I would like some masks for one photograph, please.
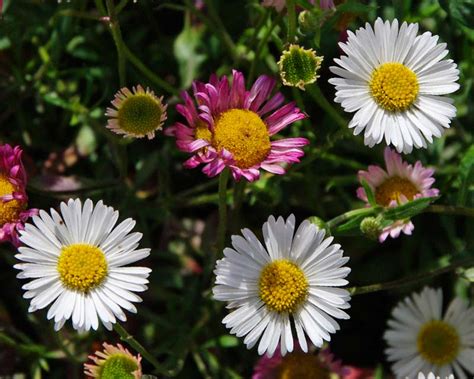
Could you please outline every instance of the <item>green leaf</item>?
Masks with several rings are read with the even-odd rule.
[[[470,185],[474,182],[474,145],[472,145],[465,154],[460,163],[459,167],[459,171],[458,179],[460,183],[460,186],[457,199],[457,205],[462,206],[466,205]]]
[[[384,213],[384,218],[395,220],[399,220],[408,219],[420,213],[433,202],[439,197],[431,197],[429,198],[422,198],[414,200],[402,205],[392,208],[387,209]]]
[[[441,5],[458,25],[461,26],[467,27],[471,29],[474,24],[474,0],[440,0]]]
[[[185,88],[189,87],[194,79],[194,78],[198,76],[198,71],[201,64],[206,59],[205,55],[198,53],[198,49],[200,46],[201,41],[202,29],[187,25],[174,41],[173,51],[179,66],[179,70],[181,81],[181,86]]]
[[[369,204],[374,207],[377,206],[375,195],[372,189],[367,182],[363,179],[362,178],[361,183],[365,191]]]

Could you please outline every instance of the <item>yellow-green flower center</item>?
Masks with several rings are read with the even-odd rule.
[[[73,244],[62,248],[58,261],[57,268],[61,282],[68,288],[85,293],[101,284],[107,275],[108,269],[107,261],[103,252],[97,247],[87,244]]]
[[[390,62],[381,65],[373,71],[369,84],[371,95],[377,104],[384,109],[393,112],[405,111],[413,104],[417,97],[419,90],[419,84],[416,74],[411,70],[402,64]]]
[[[249,168],[263,161],[267,156],[271,148],[270,138],[266,124],[263,121],[255,112],[241,109],[231,109],[219,115],[215,121],[214,132],[212,138],[212,145],[219,151],[225,148],[233,155],[236,165],[240,168]]]
[[[291,313],[295,311],[307,297],[309,286],[307,279],[304,273],[296,264],[285,259],[280,259],[267,264],[263,269],[260,275],[259,282],[259,295],[262,301],[272,310],[278,312],[286,312]]]
[[[396,176],[394,176],[387,179],[382,183],[375,189],[375,196],[377,204],[384,206],[388,206],[392,200],[399,202],[402,195],[406,197],[408,200],[412,200],[419,192],[418,188],[413,184],[410,180]]]
[[[458,354],[460,347],[460,337],[455,328],[446,322],[438,320],[434,320],[427,323],[423,326],[418,334],[417,341],[417,346],[419,354],[427,361],[434,365],[441,367],[454,361]]]
[[[136,362],[125,354],[115,354],[108,357],[101,365],[99,376],[100,379],[134,379],[136,376],[132,373],[137,370],[138,366]]]
[[[315,355],[298,352],[288,354],[283,358],[281,363],[277,370],[275,379],[301,379],[305,378],[318,379],[329,379],[330,374],[327,368],[323,367],[320,361]]]
[[[10,222],[14,222],[17,221],[22,210],[24,210],[26,205],[17,200],[5,201],[0,201],[0,226]],[[4,174],[0,174],[0,196],[9,195],[16,191],[15,187],[8,179]]]
[[[133,135],[143,136],[154,131],[159,128],[161,124],[162,108],[161,103],[149,94],[134,94],[124,99],[118,110],[117,115],[119,126],[124,131]]]

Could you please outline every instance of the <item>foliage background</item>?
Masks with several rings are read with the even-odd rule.
[[[121,211],[121,218],[132,217],[137,220],[136,230],[143,232],[142,246],[153,248],[151,256],[144,264],[154,269],[137,315],[130,315],[125,328],[181,378],[248,378],[257,359],[256,351],[247,351],[239,340],[228,334],[221,322],[225,309],[210,298],[217,217],[217,179],[209,179],[198,170],[183,170],[182,163],[186,156],[175,148],[174,140],[159,133],[156,139],[130,141],[113,136],[105,127],[104,111],[119,86],[117,54],[108,23],[100,20],[106,5],[101,1],[80,0],[59,4],[54,1],[5,0],[0,25],[0,141],[22,145],[30,180],[29,191],[31,207],[47,209],[70,197],[99,199]],[[192,0],[116,2],[121,11],[118,16],[123,39],[130,53],[126,63],[126,85],[146,85],[165,97],[169,105],[167,126],[178,120],[174,107],[179,101],[178,91],[189,87],[192,79],[206,80],[212,72],[228,75],[233,67],[255,77],[260,74],[278,75],[276,63],[286,39],[286,17],[261,7],[256,0],[210,0],[198,9]],[[372,1],[367,2],[348,0],[339,5],[334,13],[329,13],[321,28],[300,36],[299,42],[325,56],[318,85],[331,104],[335,92],[328,82],[330,61],[341,54],[337,42],[346,26],[353,30],[378,16],[421,23],[421,29],[440,35],[461,71],[461,88],[454,96],[459,113],[450,130],[426,150],[416,151],[405,159],[413,162],[418,159],[436,169],[436,186],[443,193],[438,203],[470,208],[474,206],[473,90],[474,66],[474,6],[472,0]],[[305,91],[282,88],[287,100],[294,99],[310,117],[285,131],[287,135],[304,136],[312,141],[301,164],[293,166],[285,176],[262,175],[262,179],[250,185],[235,185],[228,191],[231,233],[247,226],[258,233],[269,214],[286,216],[294,212],[299,222],[312,215],[326,220],[363,205],[355,197],[357,171],[382,160],[383,145],[370,149],[341,124],[350,118],[335,105],[336,113],[328,113],[324,104],[315,100],[315,91]],[[23,372],[27,377],[68,378],[82,377],[82,362],[103,341],[118,341],[116,334],[103,331],[79,335],[67,326],[56,334],[42,311],[29,315],[14,268],[14,249],[3,244],[0,255],[0,376]],[[473,221],[466,217],[423,213],[413,218],[416,227],[413,237],[404,236],[381,244],[366,239],[356,229],[352,234],[335,236],[351,259],[350,285],[358,286],[409,277],[473,255]],[[392,306],[403,296],[425,284],[444,286],[446,297],[456,294],[473,299],[474,288],[459,269],[427,280],[419,280],[391,289],[353,297],[350,320],[341,323],[342,328],[334,337],[330,348],[347,364],[363,367],[379,367],[379,378],[390,372],[384,359],[382,335]],[[152,373],[152,367],[145,363],[145,373]],[[309,7],[308,1],[300,0],[301,7]]]

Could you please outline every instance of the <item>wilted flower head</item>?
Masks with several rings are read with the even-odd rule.
[[[266,379],[299,378],[328,379],[333,376],[342,377],[349,372],[346,367],[342,365],[341,360],[336,360],[328,348],[324,348],[317,353],[311,352],[306,353],[296,347],[295,351],[284,356],[282,356],[279,350],[271,357],[264,355],[258,361],[253,371],[252,379]]]
[[[319,76],[317,74],[323,60],[323,57],[317,56],[313,49],[305,49],[299,45],[291,44],[282,54],[278,63],[281,78],[284,85],[296,87],[304,90],[304,86],[315,82]]]
[[[139,84],[130,91],[128,88],[123,88],[115,94],[115,99],[111,102],[115,108],[107,108],[106,114],[109,118],[107,128],[118,134],[130,137],[141,138],[147,136],[149,140],[155,137],[155,132],[161,129],[163,124],[167,117],[166,113],[167,105],[163,103],[163,97],[158,98],[149,88],[144,89]]]
[[[114,346],[105,342],[103,343],[104,351],[96,351],[94,355],[90,355],[89,359],[93,361],[93,364],[89,363],[84,364],[84,373],[90,377],[102,379],[140,379],[142,376],[141,355],[135,356],[132,354],[120,344]]]
[[[290,124],[306,117],[292,102],[282,106],[284,99],[282,93],[277,93],[270,97],[275,85],[275,80],[265,75],[260,76],[248,92],[245,88],[244,74],[234,70],[232,84],[224,77],[211,76],[209,83],[193,82],[194,99],[184,91],[182,95],[185,104],[177,104],[177,111],[186,118],[187,124],[177,123],[164,131],[167,135],[175,135],[178,148],[194,155],[184,163],[186,168],[193,168],[204,163],[203,172],[211,177],[219,174],[225,167],[229,167],[235,180],[245,177],[249,182],[259,178],[261,169],[277,174],[285,174],[285,168],[281,165],[298,162],[304,154],[301,148],[310,142],[304,138],[284,138],[272,141],[271,137]]]
[[[386,146],[384,156],[386,168],[385,170],[379,166],[373,165],[369,166],[367,171],[359,171],[358,176],[360,182],[365,181],[373,192],[377,204],[384,207],[394,207],[398,205],[403,204],[415,199],[438,196],[439,190],[431,187],[436,180],[433,178],[434,170],[426,168],[418,160],[413,166],[402,160],[400,154]],[[379,238],[382,243],[389,235],[393,238],[397,238],[402,231],[406,234],[410,234],[414,228],[413,224],[409,221],[398,220],[393,224],[385,228]],[[364,187],[359,187],[357,191],[357,196],[368,204],[368,199]]]
[[[27,204],[28,198],[26,192],[27,176],[21,160],[22,151],[19,146],[12,147],[8,144],[0,145],[0,242],[9,241],[15,246],[19,246],[18,231],[24,229],[24,222],[31,216],[37,213],[36,209],[27,210]]]

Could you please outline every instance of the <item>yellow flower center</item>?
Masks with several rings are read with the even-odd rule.
[[[65,286],[71,289],[86,293],[90,290],[100,285],[106,277],[108,270],[108,265],[104,253],[97,247],[87,244],[83,244],[77,243],[62,248],[61,253],[58,260],[57,269],[59,273],[60,279]]]
[[[207,124],[204,121],[200,120],[196,122],[195,134],[195,138],[198,139],[202,139],[209,142],[212,140],[212,133],[209,129]]]
[[[259,295],[262,301],[272,310],[278,312],[286,312],[293,313],[298,307],[307,297],[309,285],[306,277],[304,273],[296,264],[285,259],[280,259],[272,262],[265,266],[260,275],[259,282]]]
[[[267,156],[271,147],[270,138],[266,124],[262,120],[256,113],[248,110],[238,109],[231,109],[224,112],[217,117],[214,127],[214,133],[212,141],[212,145],[219,151],[225,148],[233,155],[236,165],[240,168],[249,168],[263,161]]]
[[[300,379],[304,378],[319,379],[329,379],[329,372],[321,363],[315,355],[297,352],[288,354],[283,358],[281,363],[277,370],[275,378],[278,379]]]
[[[369,84],[371,95],[379,106],[388,111],[395,112],[407,110],[413,103],[416,99],[419,91],[419,86],[417,77],[415,73],[401,63],[396,63],[390,62],[381,65],[373,71]]]
[[[460,347],[460,337],[455,328],[446,322],[438,320],[434,320],[425,324],[420,331],[417,338],[417,346],[419,354],[427,361],[434,365],[441,367],[454,361],[458,354]]]
[[[5,201],[0,201],[0,226],[8,223],[17,221],[22,210],[26,209],[26,204],[23,203],[17,200]],[[4,175],[0,173],[0,196],[10,195],[17,190],[13,184],[9,182],[8,178]]]
[[[375,189],[375,196],[377,204],[384,206],[389,206],[390,202],[394,200],[398,203],[400,200],[400,198],[403,194],[408,200],[412,200],[419,192],[418,188],[413,184],[410,180],[396,176],[394,176],[387,179]]]
[[[161,122],[162,108],[161,104],[152,96],[148,94],[135,94],[124,99],[118,110],[117,118],[120,128],[129,133],[135,135],[143,136],[154,131],[159,127]]]

